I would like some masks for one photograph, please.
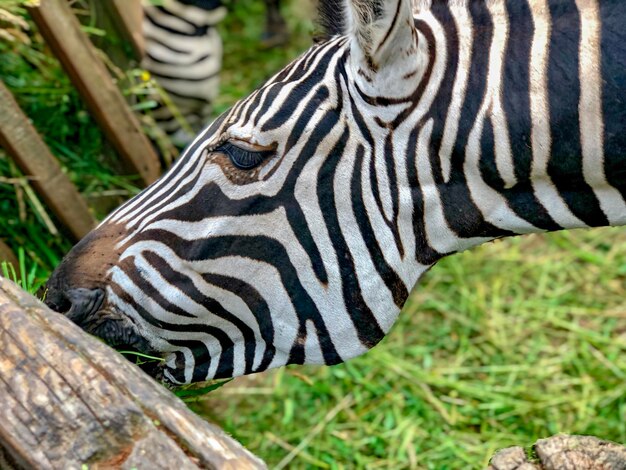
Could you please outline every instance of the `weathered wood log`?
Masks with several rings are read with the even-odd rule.
[[[590,436],[575,436],[560,435],[545,439],[538,440],[533,447],[533,456],[529,457],[522,447],[513,447],[502,450],[495,454],[491,461],[490,470],[565,470],[569,469],[576,470],[626,470],[626,447]]]
[[[40,0],[39,5],[30,7],[29,11],[43,37],[68,74],[70,78],[85,100],[92,114],[110,141],[130,168],[140,174],[144,182],[148,184],[156,180],[161,172],[159,159],[148,139],[142,131],[140,124],[111,78],[104,64],[86,35],[82,32],[78,21],[72,12],[67,0]]]
[[[81,195],[65,173],[29,120],[19,107],[13,96],[0,80],[0,146],[6,149],[25,175],[32,179],[32,184],[50,209],[77,240],[87,234],[95,225],[95,220]]]
[[[265,468],[263,463],[217,427],[208,423],[193,413],[175,396],[102,342],[88,335],[64,317],[56,313],[6,279],[0,278],[0,395],[2,402],[0,409],[0,468],[37,469],[96,469],[189,469],[204,468],[227,469],[250,469]]]

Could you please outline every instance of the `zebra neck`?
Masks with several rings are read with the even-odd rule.
[[[419,117],[407,148],[415,148],[415,172],[412,176],[415,212],[421,216],[416,225],[421,226],[428,246],[440,254],[458,251],[491,239],[518,234],[594,226],[626,224],[626,176],[623,170],[626,141],[618,124],[606,120],[606,115],[624,113],[618,94],[623,93],[625,80],[611,80],[621,86],[606,87],[600,71],[624,59],[623,47],[601,40],[604,25],[607,15],[626,17],[626,7],[607,1],[616,8],[599,10],[597,2],[570,2],[557,8],[556,2],[532,2],[472,2],[469,9],[465,2],[440,2],[415,17],[418,29],[430,31],[429,49],[434,62],[429,88],[435,89],[430,110]],[[614,67],[611,72],[623,79],[626,73]],[[607,168],[619,169],[612,175]]]

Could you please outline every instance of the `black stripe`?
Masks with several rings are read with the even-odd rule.
[[[159,191],[158,195],[158,199],[153,195],[147,200],[143,202],[142,207],[133,221],[137,226],[142,224],[145,220],[171,203],[183,197],[197,185],[202,175],[202,171],[198,171],[196,175],[188,182],[183,185],[170,189],[168,193],[164,194]],[[180,176],[179,183],[188,178],[193,172],[198,170],[195,165],[190,165],[183,175],[176,175],[177,172],[172,171],[168,172],[167,176]]]
[[[445,217],[450,227],[461,238],[482,237],[488,237],[493,238],[514,235],[511,231],[499,229],[485,220],[482,214],[472,199],[466,180],[464,171],[465,153],[470,132],[475,124],[486,90],[486,77],[489,67],[489,55],[493,34],[493,25],[490,13],[484,2],[469,2],[469,9],[473,24],[473,47],[465,99],[460,118],[458,133],[453,153],[451,157],[451,176],[449,181],[441,192],[441,196]]]
[[[203,342],[195,340],[168,340],[168,343],[179,348],[189,348],[194,358],[194,366],[190,382],[198,382],[206,380],[208,372],[211,366],[212,359],[206,346]],[[175,370],[167,366],[166,368],[175,379],[179,382],[185,383],[184,372],[186,361],[184,354],[178,350],[176,353]],[[220,378],[217,374],[214,378]],[[224,377],[231,377],[232,375]]]
[[[352,115],[360,131],[361,135],[368,143],[368,147],[371,151],[369,168],[370,182],[370,186],[379,212],[383,215],[383,219],[394,236],[394,241],[399,252],[404,253],[399,234],[397,215],[397,202],[398,194],[392,195],[394,199],[394,206],[392,220],[388,220],[385,214],[379,188],[378,177],[376,173],[375,165],[377,160],[376,145],[369,129],[352,96],[349,95]],[[385,155],[390,155],[385,161],[387,172],[391,184],[391,178],[389,174],[389,161],[393,162],[393,153],[389,147],[390,143],[389,136],[386,140]],[[395,168],[393,168],[393,175],[395,181]],[[344,76],[343,80],[347,81],[344,70]]]
[[[600,3],[600,15],[602,26],[601,53],[601,64],[603,84],[604,147],[605,155],[605,160],[604,164],[606,177],[609,184],[618,189],[626,200],[626,59],[626,3],[622,0],[604,0]]]
[[[213,56],[210,53],[203,55],[188,62],[186,61],[179,62],[180,56],[175,57],[176,62],[172,62],[172,60],[168,59],[161,59],[157,57],[148,50],[145,55],[152,61],[156,63],[168,65],[183,66],[189,66],[196,65],[205,61],[211,58]],[[184,52],[181,54],[190,55]]]
[[[491,120],[486,124],[482,142],[482,154],[480,162],[481,173],[486,183],[504,196],[510,209],[518,215],[539,229],[552,231],[564,228],[555,222],[535,196],[531,180],[532,152],[531,132],[532,126],[530,107],[530,68],[531,50],[534,31],[533,17],[527,2],[518,0],[507,0],[507,11],[509,23],[509,36],[504,58],[501,94],[503,109],[507,123],[515,174],[517,183],[513,188],[506,188],[499,175],[495,160],[495,144]]]
[[[440,85],[436,98],[433,102],[429,111],[429,115],[433,123],[433,130],[431,136],[433,147],[430,157],[431,167],[435,182],[439,184],[443,183],[443,177],[439,155],[445,125],[450,107],[455,80],[459,65],[459,37],[455,21],[446,2],[438,2],[430,9],[438,22],[442,25],[445,35],[447,48],[445,74]],[[411,138],[417,143],[417,134]],[[414,169],[410,168],[411,172],[415,173]],[[434,46],[428,50],[435,50]]]
[[[345,151],[345,147],[349,137],[349,130],[345,127],[341,137],[328,156],[319,174],[317,187],[318,201],[328,229],[339,267],[345,308],[349,315],[355,327],[360,341],[365,347],[370,348],[377,344],[384,336],[384,332],[381,328],[375,316],[363,299],[352,254],[344,237],[339,220],[334,194],[334,183],[337,166]],[[355,214],[356,218],[363,217],[363,214]]]
[[[156,9],[169,16],[174,16],[179,20],[190,26],[194,30],[191,32],[183,31],[175,29],[165,24],[159,23],[158,19],[153,16],[149,10],[145,9],[144,12],[145,13],[144,17],[152,24],[156,27],[173,35],[181,37],[199,37],[206,36],[209,30],[213,26],[205,25],[198,26],[178,16],[171,13],[163,7],[156,7]]]
[[[145,37],[147,43],[154,43],[162,47],[171,51],[176,54],[184,55],[188,55],[192,52],[187,50],[178,49],[147,33]],[[148,45],[147,49],[150,47]]]
[[[396,11],[394,12],[392,21],[383,39],[375,52],[377,54],[382,49],[389,39],[397,23],[400,11],[404,3],[404,0],[396,0]]]
[[[180,351],[176,351],[172,353],[175,357],[174,363],[174,367],[166,366],[165,368],[171,375],[176,383],[185,383],[186,381],[184,373],[185,367],[186,362],[184,354]],[[178,345],[179,347],[181,342],[180,341]],[[208,351],[207,354],[208,357]]]
[[[601,226],[609,224],[592,189],[584,179],[579,116],[578,108],[580,99],[579,62],[579,45],[581,33],[581,19],[574,0],[563,0],[558,2],[550,2],[550,11],[552,19],[552,32],[550,40],[550,54],[548,66],[548,83],[552,142],[551,155],[548,165],[548,173],[559,192],[574,215],[590,226]]]
[[[417,142],[420,129],[416,128],[411,133],[406,152],[406,162],[407,174],[409,181],[413,183],[411,194],[413,203],[413,211],[412,215],[413,225],[413,230],[415,238],[415,259],[420,263],[427,266],[433,264],[448,253],[441,254],[432,248],[429,243],[425,228],[425,217],[424,196],[419,181],[417,170],[416,159],[426,157],[418,154],[413,150],[417,148]]]
[[[365,153],[364,145],[358,145],[353,173],[351,177],[351,188],[352,206],[359,229],[362,238],[377,272],[381,277],[392,294],[393,299],[398,308],[402,308],[408,296],[408,291],[405,285],[399,276],[387,262],[384,256],[384,250],[377,239],[369,219],[367,209],[363,200],[362,175],[362,170]]]
[[[384,158],[383,163],[386,171],[390,192],[392,205],[390,226],[392,234],[394,238],[394,242],[401,258],[404,258],[404,249],[400,235],[399,222],[400,191],[398,189],[398,178],[396,172],[396,159],[394,153],[393,136],[393,132],[389,132],[386,137],[383,153]]]
[[[193,6],[207,11],[211,11],[219,8],[224,5],[221,0],[177,0],[178,2],[189,6]]]
[[[331,49],[320,60],[314,72],[295,86],[289,93],[288,98],[284,100],[279,109],[272,113],[272,117],[262,126],[261,131],[264,132],[276,129],[282,126],[290,119],[294,117],[296,109],[314,86],[322,82],[330,62],[334,56],[335,51]],[[283,87],[279,85],[275,85],[269,92],[264,104],[263,108],[257,115],[255,124],[258,124],[259,117],[263,117],[268,107],[272,105],[275,98],[283,91]]]
[[[238,279],[230,277],[210,273],[202,275],[203,279],[210,284],[231,292],[237,295],[244,301],[259,325],[261,337],[265,343],[265,351],[257,369],[252,370],[253,363],[251,362],[246,364],[246,373],[259,372],[267,369],[275,355],[274,334],[275,332],[270,310],[266,301],[252,285]]]

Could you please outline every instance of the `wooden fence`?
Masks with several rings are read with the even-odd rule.
[[[67,0],[41,0],[38,5],[30,7],[29,11],[40,32],[78,90],[106,138],[114,147],[128,172],[139,175],[146,186],[156,180],[161,172],[160,161],[152,145],[143,132],[139,122],[112,78],[92,43],[83,31]],[[0,81],[0,146],[4,148],[33,185],[49,209],[68,230],[75,240],[82,238],[96,223],[84,199],[70,180],[62,171],[61,167],[7,88]],[[118,29],[138,54],[142,51],[140,2],[132,0],[104,0],[97,5],[106,9],[117,24]],[[3,242],[0,252],[0,261],[6,260],[13,261],[15,257]]]

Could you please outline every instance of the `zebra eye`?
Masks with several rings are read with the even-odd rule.
[[[226,141],[220,145],[214,150],[217,152],[221,152],[229,157],[234,166],[242,170],[248,170],[253,169],[272,156],[274,152],[271,150],[253,150],[236,145],[230,141]]]

